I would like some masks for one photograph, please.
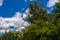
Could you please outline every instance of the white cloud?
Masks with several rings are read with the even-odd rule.
[[[5,30],[0,30],[0,32],[5,32]]]
[[[0,6],[4,5],[3,4],[3,0],[0,0]]]
[[[22,14],[20,12],[16,12],[14,16],[10,18],[6,18],[0,17],[0,28],[7,29],[11,26],[14,26],[16,28],[22,28],[22,24],[24,26],[26,26],[30,24],[28,22],[23,20]]]
[[[23,15],[24,20],[25,19],[29,13],[29,8],[28,8]]]
[[[31,1],[33,0],[29,0]]]
[[[26,3],[28,0],[25,0]],[[32,1],[34,0],[29,0]]]
[[[24,20],[25,19],[29,16],[28,15],[31,17],[32,16],[29,12],[29,8],[28,8],[23,15]]]
[[[57,1],[58,2],[60,1],[57,0],[49,0],[47,4],[47,7],[51,7],[55,5]]]
[[[24,1],[27,2],[27,0]]]
[[[19,31],[21,29],[26,28],[24,27],[29,25],[31,24],[26,21],[23,19],[27,19],[26,18],[29,13],[29,7],[25,12],[25,13],[16,12],[14,16],[9,18],[6,18],[0,17],[0,34],[1,32],[5,32],[5,30],[6,28],[8,33],[10,31],[8,30],[13,30],[15,29],[9,29],[11,25],[12,26],[16,28],[19,28],[15,30],[17,31]],[[22,16],[22,14],[23,14],[23,15]]]

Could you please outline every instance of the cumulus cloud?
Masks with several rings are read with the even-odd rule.
[[[51,7],[55,5],[57,1],[58,2],[60,1],[57,0],[49,0],[47,4],[47,7]]]
[[[0,17],[0,32],[5,32],[5,30],[6,28],[8,33],[10,31],[8,30],[13,30],[15,29],[9,29],[11,25],[12,26],[15,28],[17,28],[16,31],[20,31],[18,30],[25,28],[25,26],[27,26],[31,24],[26,21],[23,19],[27,19],[26,18],[29,13],[29,8],[24,12],[26,13],[21,14],[23,13],[17,12],[16,12],[14,16],[10,18],[6,18]]]
[[[3,0],[0,0],[0,6],[4,5],[3,4]]]
[[[29,12],[29,8],[28,8],[23,15],[23,19],[24,17],[26,19],[28,16],[28,14],[31,18],[32,16]]]
[[[29,8],[28,8],[23,15],[24,20],[25,19],[29,13]]]
[[[10,18],[6,18],[0,17],[0,29],[9,29],[10,26],[14,26],[16,28],[21,28],[29,25],[29,23],[27,21],[23,20],[25,17],[23,18],[21,13],[20,12],[16,12],[14,16]]]

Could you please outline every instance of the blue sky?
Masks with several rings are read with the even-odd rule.
[[[0,16],[5,17],[10,17],[14,15],[16,11],[17,12],[20,11],[18,12],[23,12],[27,9],[29,1],[28,0],[26,4],[24,0],[4,0],[3,3],[3,4],[0,8]],[[24,10],[23,11],[23,9],[24,9]]]
[[[4,5],[0,6],[0,16],[5,17],[12,17],[15,13],[16,12],[25,12],[25,11],[28,7],[30,0],[27,0],[25,3],[25,0],[3,0],[3,4]],[[44,7],[47,8],[47,5],[46,5],[48,1],[49,0],[39,0],[37,1],[42,2]]]
[[[23,20],[23,18],[24,20],[27,15],[23,13],[28,13],[29,8],[28,10],[29,3],[30,1],[33,2],[35,1],[33,0],[0,0],[0,29],[3,28],[4,29],[5,28],[9,29],[10,27],[10,29],[16,27],[14,28],[19,28],[20,30],[21,26],[23,29],[24,27],[29,25],[29,23],[27,21]],[[54,9],[52,8],[55,8],[55,2],[59,2],[56,0],[38,0],[39,4],[40,2],[44,3],[42,4],[44,8],[46,8],[48,12],[50,12]],[[22,16],[23,16],[23,17],[22,18]]]

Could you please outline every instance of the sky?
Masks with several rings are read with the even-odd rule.
[[[4,32],[5,30],[3,29],[9,29],[7,30],[13,29],[17,29],[18,30],[23,28],[29,25],[31,25],[26,21],[24,20],[28,14],[24,14],[26,13],[30,13],[27,11],[29,11],[29,7],[28,7],[30,2],[34,2],[34,0],[0,0],[0,32]],[[46,8],[47,12],[50,13],[55,7],[55,2],[58,2],[58,0],[36,0],[40,3],[41,1],[43,3],[43,7]]]

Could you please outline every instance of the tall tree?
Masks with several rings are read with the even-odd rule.
[[[60,40],[60,34],[59,36],[60,32],[60,27],[59,29],[60,25],[59,26],[60,23],[60,14],[59,16],[60,12],[60,3],[58,3],[56,4],[57,8],[56,10],[58,11],[54,11],[54,13],[52,14],[47,14],[46,10],[45,9],[40,7],[37,2],[33,2],[35,3],[30,3],[29,10],[30,8],[29,13],[33,16],[29,16],[28,14],[28,18],[31,23],[31,25],[25,29],[24,36],[24,40]],[[57,13],[55,13],[55,12],[56,12]]]

